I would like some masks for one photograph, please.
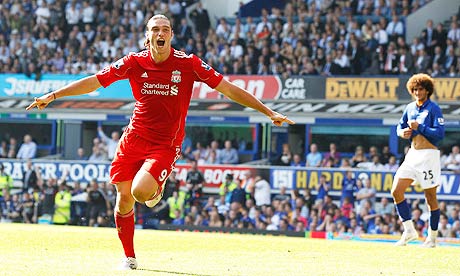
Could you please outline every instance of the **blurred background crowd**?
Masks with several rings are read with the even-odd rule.
[[[378,171],[386,170],[395,171],[403,160],[404,156],[398,159],[385,148],[380,150],[372,146],[367,152],[360,146],[351,158],[343,157],[335,145],[331,143],[329,152],[318,152],[312,143],[310,152],[303,159],[298,155],[290,153],[288,145],[284,146],[283,153],[275,160],[277,165],[314,168],[319,167],[335,167],[347,171],[346,176],[342,182],[342,190],[339,196],[330,195],[331,186],[325,175],[321,175],[316,183],[308,183],[313,189],[287,191],[286,187],[281,186],[276,192],[271,189],[272,183],[258,175],[252,175],[249,171],[239,178],[229,174],[225,176],[217,195],[204,193],[205,178],[200,170],[200,152],[207,152],[202,148],[194,148],[191,157],[187,161],[190,165],[186,179],[182,182],[174,171],[167,180],[163,200],[152,209],[140,204],[136,205],[137,224],[147,228],[154,228],[161,224],[287,231],[326,231],[340,233],[400,234],[402,228],[390,196],[378,198],[369,178],[359,178],[351,169],[356,168]],[[41,175],[41,168],[33,165],[32,159],[27,159],[22,181],[22,190],[12,191],[13,181],[0,164],[0,214],[3,221],[101,226],[113,226],[113,209],[116,193],[114,185],[94,179],[90,183],[66,182],[67,174],[62,175],[61,179],[47,178]],[[460,204],[442,201],[440,231],[443,237],[460,237]],[[421,236],[427,229],[429,217],[426,215],[424,203],[419,200],[412,200],[413,216]],[[459,146],[454,146],[448,156],[444,157],[444,169],[460,173],[460,153]],[[107,145],[100,141],[100,153],[108,149]],[[213,150],[219,154],[227,149],[218,148]],[[106,157],[110,154],[106,152],[102,155]]]
[[[460,30],[457,13],[445,22],[434,25],[430,18],[420,19],[420,24],[425,24],[426,28],[409,42],[405,40],[405,17],[425,4],[429,0],[346,0],[342,1],[322,0],[287,0],[283,8],[263,9],[260,17],[245,17],[219,18],[215,26],[211,26],[212,15],[199,3],[195,9],[186,14],[185,8],[196,1],[157,0],[101,1],[93,0],[82,1],[46,0],[2,1],[0,20],[0,73],[23,73],[37,80],[44,73],[88,74],[93,73],[130,52],[136,52],[143,48],[146,19],[159,12],[171,17],[175,35],[173,46],[188,53],[193,53],[201,57],[223,74],[240,74],[277,75],[285,77],[292,75],[319,75],[408,74],[423,72],[436,76],[460,76]]]
[[[246,74],[290,76],[295,75],[392,75],[425,72],[433,76],[460,77],[460,41],[459,12],[447,21],[434,25],[430,18],[421,18],[419,23],[427,26],[408,43],[405,39],[405,17],[430,1],[426,0],[286,0],[284,7],[262,10],[260,17],[245,17],[217,18],[215,26],[211,24],[213,17],[199,1],[157,0],[73,1],[55,0],[7,0],[1,2],[0,23],[0,73],[20,73],[38,81],[43,74],[91,74],[127,54],[143,49],[146,19],[159,12],[171,18],[175,34],[173,45],[187,53],[195,53],[223,74]],[[377,199],[368,179],[358,179],[352,174],[342,182],[342,197],[333,197],[328,194],[330,184],[322,176],[314,185],[318,189],[287,192],[282,188],[276,194],[271,191],[268,181],[256,175],[239,179],[227,174],[218,195],[203,194],[202,187],[204,179],[198,167],[208,164],[239,164],[238,151],[245,147],[245,141],[225,140],[210,140],[208,144],[185,144],[179,163],[190,163],[192,168],[183,183],[171,173],[163,200],[152,210],[138,204],[136,209],[137,223],[148,227],[167,223],[187,225],[268,230],[325,231],[355,233],[399,233],[401,229],[393,204],[388,198]],[[97,226],[113,226],[112,212],[115,198],[114,186],[95,180],[88,184],[68,183],[63,179],[44,178],[31,161],[38,155],[33,137],[26,135],[20,143],[21,136],[2,141],[0,157],[24,159],[28,162],[20,193],[10,193],[12,178],[0,168],[0,207],[2,220],[35,223],[41,222]],[[304,154],[292,152],[287,144],[283,146],[283,152],[269,161],[272,165],[311,167],[362,168],[395,171],[405,156],[396,156],[384,148],[357,146],[354,153],[344,154],[332,142],[328,151],[321,153],[313,142]],[[110,161],[121,133],[115,131],[107,136],[100,127],[90,154],[78,149],[75,160]],[[443,237],[460,237],[460,205],[441,202],[441,218],[439,232]],[[443,169],[460,172],[460,150],[457,144],[443,153]],[[421,201],[412,200],[414,222],[421,233],[428,228]],[[195,8],[186,14],[186,7],[196,3]]]

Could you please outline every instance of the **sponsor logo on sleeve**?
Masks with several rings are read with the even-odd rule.
[[[211,68],[208,64],[203,61],[202,60],[201,66],[207,71],[209,71]]]
[[[437,119],[439,124],[442,125],[444,125],[444,118],[440,117],[442,118],[439,118]]]
[[[114,68],[118,69],[122,68],[120,67],[124,65],[123,57],[122,59],[120,59],[113,64]]]

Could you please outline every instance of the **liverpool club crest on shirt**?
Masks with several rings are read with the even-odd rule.
[[[181,81],[181,72],[177,70],[173,71],[172,70],[171,82],[176,83],[180,83]]]

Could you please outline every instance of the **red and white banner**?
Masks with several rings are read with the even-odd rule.
[[[234,179],[243,179],[246,177],[245,174],[246,171],[251,171],[251,175],[254,176],[255,169],[249,167],[237,166],[229,165],[231,166],[211,165],[200,165],[198,168],[203,174],[205,181],[204,187],[209,188],[217,188],[221,185],[227,174],[233,174]],[[177,178],[183,183],[185,183],[187,174],[190,169],[190,165],[186,164],[176,164]]]
[[[262,76],[240,75],[230,75],[225,77],[229,81],[242,88],[247,90],[256,97],[261,100],[278,99],[282,88],[282,84],[280,79],[275,76]],[[194,86],[193,91],[192,99],[196,100],[199,99],[221,99],[225,97],[222,94],[206,85],[205,83],[199,82],[195,82]]]

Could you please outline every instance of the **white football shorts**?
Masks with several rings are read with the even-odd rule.
[[[441,172],[440,155],[440,151],[435,149],[426,149],[418,150],[410,148],[404,160],[404,161],[398,169],[395,175],[394,179],[395,183],[399,178],[411,179],[415,180],[413,184],[420,183],[420,185],[423,189],[427,189],[435,187],[441,184]]]

